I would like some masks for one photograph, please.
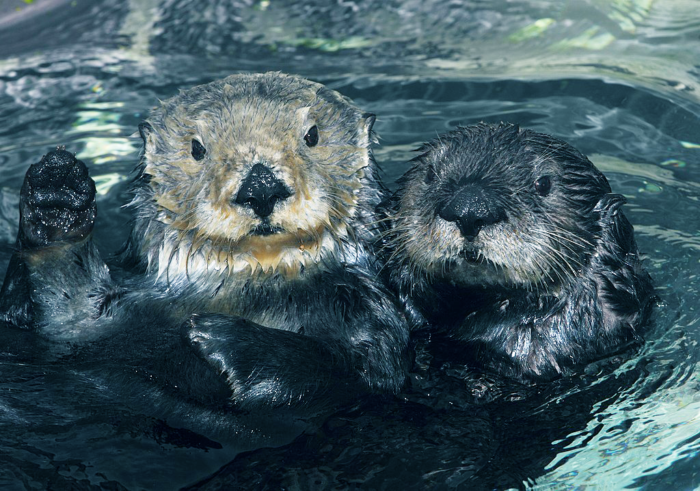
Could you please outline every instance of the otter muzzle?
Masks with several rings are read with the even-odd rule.
[[[234,200],[235,203],[242,206],[249,206],[258,217],[265,218],[272,214],[275,204],[279,201],[287,199],[292,194],[281,180],[276,177],[272,170],[262,164],[258,163],[253,166],[249,173],[243,181],[239,190]]]
[[[439,209],[438,214],[444,220],[455,223],[466,240],[473,241],[483,227],[507,220],[506,213],[494,194],[481,187],[472,184],[468,184],[460,188],[456,194],[444,205]]]

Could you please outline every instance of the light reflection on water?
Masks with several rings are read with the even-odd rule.
[[[698,273],[700,269],[700,140],[698,59],[700,26],[694,2],[638,0],[445,2],[416,0],[377,3],[366,0],[333,3],[311,0],[301,5],[293,1],[187,2],[183,0],[133,1],[75,6],[75,27],[43,27],[46,36],[55,32],[55,46],[38,34],[13,48],[3,43],[0,62],[0,242],[0,272],[5,269],[17,230],[19,189],[26,167],[52,148],[62,144],[88,162],[98,186],[100,215],[96,230],[97,241],[110,251],[119,247],[126,233],[128,216],[120,207],[125,202],[124,183],[138,158],[140,141],[132,136],[148,109],[182,88],[241,71],[283,70],[314,78],[353,98],[358,105],[379,115],[376,128],[382,140],[375,153],[390,188],[421,142],[464,123],[507,120],[561,137],[580,149],[609,177],[613,189],[628,197],[627,212],[637,231],[637,239],[662,298],[644,350],[598,384],[638,369],[645,373],[618,394],[594,405],[587,423],[551,445],[557,450],[541,473],[528,479],[539,489],[594,489],[653,488],[673,482],[678,490],[696,487],[700,400],[698,393]],[[2,400],[1,421],[17,421],[24,413]],[[0,453],[22,454],[2,440]],[[562,404],[575,394],[562,395]],[[184,485],[193,479],[169,483]]]

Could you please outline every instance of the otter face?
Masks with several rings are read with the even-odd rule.
[[[165,227],[147,226],[142,248],[152,264],[157,248],[158,268],[176,268],[237,271],[252,270],[294,272],[319,261],[324,252],[334,253],[350,235],[361,189],[368,184],[365,169],[372,163],[370,147],[373,115],[363,113],[345,98],[321,85],[296,77],[272,73],[260,75],[239,75],[184,91],[155,109],[142,129],[145,146],[142,163],[146,184],[136,192],[140,216]],[[151,203],[147,213],[141,210],[147,200]],[[139,193],[148,197],[138,200]]]
[[[532,289],[558,284],[578,275],[593,253],[600,228],[595,204],[611,190],[606,179],[584,156],[567,144],[548,136],[505,124],[497,126],[481,124],[471,127],[461,128],[429,143],[421,149],[424,153],[414,160],[414,165],[401,180],[394,220],[394,261],[409,266],[412,272],[442,277],[461,285],[499,285]]]

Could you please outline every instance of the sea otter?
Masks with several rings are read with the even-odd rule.
[[[519,381],[528,382],[550,379],[570,372],[592,360],[609,355],[641,340],[640,330],[649,316],[653,295],[652,281],[641,265],[632,227],[621,210],[625,198],[612,192],[608,182],[586,157],[561,140],[510,124],[482,124],[457,129],[424,145],[401,180],[389,206],[393,227],[386,245],[392,254],[387,268],[414,326],[429,324],[435,329],[437,343],[472,366],[491,370]]]
[[[21,193],[21,221],[17,244],[0,296],[3,320],[56,343],[53,358],[63,362],[68,352],[72,366],[89,366],[91,376],[107,377],[110,390],[155,395],[155,404],[178,408],[183,400],[223,408],[310,406],[368,391],[395,392],[401,388],[406,374],[408,334],[406,321],[389,291],[379,280],[379,266],[371,250],[376,237],[376,206],[384,197],[371,149],[375,116],[361,111],[345,97],[315,82],[278,73],[233,76],[183,91],[159,105],[139,128],[145,146],[132,184],[134,224],[118,264],[107,266],[90,238],[96,214],[95,187],[84,164],[62,148],[48,154],[28,170]]]

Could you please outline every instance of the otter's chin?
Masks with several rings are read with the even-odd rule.
[[[480,255],[478,251],[470,249],[463,249],[459,255],[460,259],[468,263],[478,264],[484,261],[484,257]]]
[[[267,224],[260,224],[249,234],[231,246],[223,249],[221,256],[232,270],[240,272],[246,271],[268,273],[281,273],[287,277],[297,276],[303,269],[308,268],[319,261],[323,251],[330,252],[335,250],[335,240],[332,234],[328,233],[323,227],[310,231],[298,230],[292,233],[280,227],[271,226]]]
[[[549,278],[536,271],[513,270],[490,259],[478,251],[466,249],[459,252],[459,254],[444,262],[433,263],[426,271],[430,276],[443,279],[463,287],[478,287],[482,288],[493,287],[530,290],[545,282],[549,283]]]
[[[320,237],[309,234],[293,234],[280,229],[277,231],[269,231],[266,233],[253,233],[239,241],[231,252],[234,254],[251,254],[255,256],[266,255],[281,255],[291,250],[305,250],[314,249],[318,246]]]
[[[465,257],[461,256],[456,262],[457,264],[448,273],[453,281],[457,280],[456,282],[468,287],[492,285],[505,286],[509,283],[509,278],[503,274],[503,271],[494,264],[484,258],[472,253]],[[457,271],[458,275],[453,274]]]

